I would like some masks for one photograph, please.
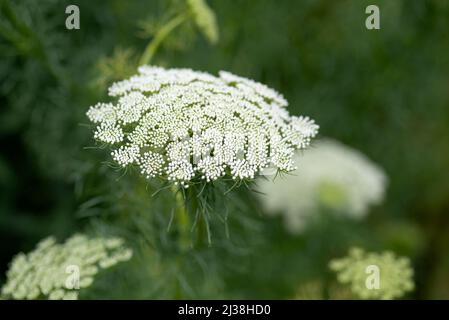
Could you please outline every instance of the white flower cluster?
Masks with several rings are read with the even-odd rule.
[[[87,236],[78,234],[71,237],[63,244],[57,244],[53,237],[46,238],[39,243],[34,251],[28,254],[21,253],[14,257],[7,273],[7,281],[3,287],[1,293],[2,298],[11,299],[39,299],[46,298],[54,300],[73,300],[78,298],[79,290],[88,287],[93,283],[95,275],[101,270],[109,268],[118,263],[131,259],[132,251],[124,245],[123,240],[119,238],[88,238]]]
[[[347,256],[339,259],[335,259],[330,262],[330,269],[336,272],[338,281],[343,284],[349,284],[352,292],[362,299],[380,299],[387,300],[399,298],[408,292],[414,289],[413,272],[409,259],[405,257],[397,257],[393,252],[374,253],[370,253],[358,248],[352,248]],[[372,269],[373,273],[367,273],[367,267],[374,267],[377,269]],[[368,287],[368,276],[374,280]],[[375,279],[376,275],[379,278]]]
[[[308,146],[312,137],[317,134],[318,128],[314,121],[306,117],[290,116],[286,109],[287,102],[280,94],[264,85],[223,71],[216,77],[210,74],[184,69],[166,69],[148,66],[141,66],[138,74],[129,79],[115,83],[109,89],[109,96],[118,97],[118,103],[99,103],[91,107],[87,113],[88,118],[97,125],[95,132],[95,139],[114,146],[113,159],[122,166],[133,164],[138,165],[142,173],[149,178],[159,176],[186,186],[188,182],[197,176],[209,182],[228,174],[234,179],[254,178],[261,170],[270,166],[287,172],[295,169],[293,159],[294,152]]]
[[[260,180],[258,190],[265,194],[260,197],[269,214],[283,214],[288,229],[294,233],[300,233],[304,228],[309,218],[321,208],[327,208],[353,218],[361,218],[367,214],[370,205],[380,203],[383,199],[386,186],[387,178],[383,170],[358,151],[332,140],[324,139],[318,141],[303,156],[298,157],[299,169],[289,175],[272,179]]]

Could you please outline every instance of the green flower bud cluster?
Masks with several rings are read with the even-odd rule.
[[[132,251],[124,245],[124,241],[120,238],[92,238],[77,233],[62,244],[58,244],[53,237],[49,237],[38,243],[35,250],[27,254],[20,253],[14,257],[7,273],[7,282],[3,287],[1,293],[2,298],[11,299],[38,299],[71,300],[78,299],[80,290],[91,286],[97,273],[104,269],[109,268],[120,262],[129,260],[132,256]]]
[[[363,299],[393,299],[402,297],[404,294],[414,289],[413,272],[409,259],[405,257],[398,257],[393,253],[388,251],[381,253],[369,253],[359,248],[352,248],[347,256],[343,258],[330,261],[330,269],[337,273],[337,278],[340,283],[349,285],[353,294]]]

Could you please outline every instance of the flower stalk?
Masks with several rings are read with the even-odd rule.
[[[186,200],[183,195],[182,190],[173,185],[171,189],[174,195],[175,199],[175,220],[177,224],[178,238],[179,247],[181,251],[185,251],[192,247],[191,234],[190,229],[191,221],[187,206]]]
[[[152,41],[146,47],[139,62],[139,65],[149,64],[157,51],[161,44],[166,38],[168,35],[185,21],[186,21],[188,17],[188,13],[183,13],[176,16],[165,24],[156,34]]]

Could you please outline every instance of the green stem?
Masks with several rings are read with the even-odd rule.
[[[210,246],[208,227],[203,206],[199,205],[198,194],[199,190],[194,186],[190,187],[191,208],[192,212],[197,216],[196,227],[196,231],[195,248],[201,248],[206,246],[206,241]]]
[[[159,47],[163,41],[173,30],[184,22],[188,17],[188,13],[182,13],[172,19],[165,24],[156,34],[151,42],[147,46],[139,62],[139,65],[149,64]]]
[[[206,230],[206,226],[202,212],[200,212],[198,217],[197,226],[197,234],[196,245],[199,249],[200,248],[205,246]]]
[[[190,216],[186,205],[186,201],[183,196],[182,192],[177,188],[173,185],[172,190],[174,194],[175,200],[175,216],[176,226],[179,233],[179,245],[182,250],[186,250],[191,247],[192,243],[191,244],[190,224],[191,226]]]
[[[172,189],[175,199],[175,215],[176,229],[178,233],[179,248],[184,251],[193,248],[191,247],[202,248],[210,244],[208,225],[205,214],[201,209],[198,199],[198,191],[195,186],[191,186],[187,189],[185,189],[187,194],[185,198],[182,193],[177,187],[173,186]],[[195,223],[196,236],[192,236],[192,216],[197,219]]]

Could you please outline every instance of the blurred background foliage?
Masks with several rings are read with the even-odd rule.
[[[281,219],[263,218],[251,192],[239,189],[238,196],[228,194],[223,200],[233,205],[226,230],[221,223],[215,230],[229,235],[223,240],[213,240],[212,248],[183,252],[171,242],[172,230],[167,230],[173,199],[161,192],[156,202],[151,195],[158,187],[141,180],[136,173],[115,172],[109,167],[107,150],[96,149],[84,114],[88,106],[106,98],[108,84],[134,73],[142,54],[161,28],[177,15],[189,9],[189,1],[130,1],[0,0],[0,248],[0,278],[4,275],[11,257],[19,251],[28,251],[41,239],[51,234],[63,239],[80,229],[122,235],[140,249],[127,267],[117,271],[112,282],[105,277],[88,297],[140,298],[292,298],[300,292],[310,292],[332,281],[328,268],[328,260],[345,254],[349,246],[358,245],[374,250],[389,249],[411,258],[415,271],[416,290],[408,297],[449,299],[449,2],[437,0],[366,0],[208,1],[216,16],[219,34],[201,32],[201,25],[191,19],[178,26],[161,44],[151,63],[169,67],[185,67],[215,73],[222,69],[262,82],[283,93],[290,103],[289,112],[311,116],[320,126],[320,134],[337,139],[361,151],[384,168],[390,180],[384,204],[373,209],[368,218],[360,222],[328,220],[310,228],[301,236],[286,235]],[[381,9],[381,30],[368,31],[365,27],[365,6],[374,3]],[[81,30],[67,30],[65,9],[68,4],[78,4],[81,14]]]

